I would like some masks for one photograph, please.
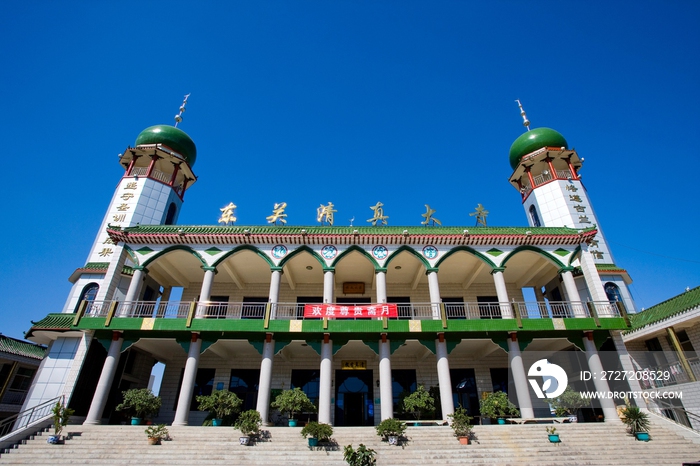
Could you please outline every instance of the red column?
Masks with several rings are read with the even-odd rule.
[[[179,171],[180,165],[181,164],[173,164],[174,166],[174,170],[169,184],[171,187],[174,186],[174,183],[176,179],[176,177]]]
[[[126,172],[126,176],[131,176],[132,171],[137,160],[140,156],[141,155],[133,155],[132,159],[128,167]]]
[[[155,154],[150,157],[152,157],[146,175],[146,177],[150,177],[157,161],[160,157]]]

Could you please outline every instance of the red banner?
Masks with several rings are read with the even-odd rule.
[[[321,318],[325,317],[332,318],[360,318],[393,317],[398,317],[397,304],[379,304],[357,305],[321,304],[306,304],[304,308],[304,318]]]

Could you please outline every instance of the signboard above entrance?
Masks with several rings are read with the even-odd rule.
[[[384,317],[398,317],[397,304],[379,304],[357,305],[319,304],[306,304],[304,308],[304,318],[321,318],[325,317],[332,318],[361,318]]]

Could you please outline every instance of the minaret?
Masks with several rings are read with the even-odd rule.
[[[516,101],[520,107],[523,124],[528,130],[515,140],[510,149],[509,162],[514,170],[509,182],[521,193],[522,201],[530,226],[557,227],[565,227],[583,229],[596,226],[598,233],[590,246],[590,252],[596,264],[614,264],[612,256],[579,173],[583,161],[573,149],[569,150],[567,141],[561,134],[551,128],[537,128],[530,130],[530,123],[520,102]]]
[[[128,283],[120,283],[124,267],[132,265],[124,248],[113,242],[107,234],[107,226],[123,228],[138,225],[174,224],[177,220],[186,192],[196,180],[192,167],[196,159],[196,146],[190,137],[176,125],[182,121],[189,93],[181,105],[179,114],[175,116],[176,126],[156,125],[145,129],[138,136],[133,147],[128,147],[119,157],[119,162],[126,172],[118,184],[90,252],[85,266],[76,270],[69,280],[75,284],[63,312],[74,312],[80,300],[85,298],[101,300],[117,297],[122,298]]]
[[[585,229],[595,226],[598,232],[592,242],[581,253],[587,255],[585,261],[577,261],[571,265],[582,267],[583,274],[599,274],[601,286],[589,286],[587,291],[581,292],[586,287],[577,279],[583,299],[619,301],[623,301],[629,311],[634,311],[634,303],[627,287],[632,282],[626,271],[616,266],[604,234],[581,178],[580,172],[583,162],[575,150],[569,148],[567,141],[559,132],[549,128],[530,129],[530,123],[520,102],[516,100],[527,131],[515,140],[510,148],[509,159],[513,171],[509,181],[520,192],[524,209],[531,227],[567,227],[577,229]]]

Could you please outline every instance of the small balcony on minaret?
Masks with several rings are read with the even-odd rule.
[[[510,182],[521,194],[523,202],[527,199],[532,190],[555,180],[580,180],[579,170],[583,161],[574,150],[552,147],[543,147],[523,157],[510,178]]]
[[[197,180],[188,162],[178,153],[162,144],[144,144],[133,148],[129,147],[120,158],[120,164],[126,169],[124,177],[128,178],[137,177],[148,178],[170,186],[182,200],[185,191]]]

